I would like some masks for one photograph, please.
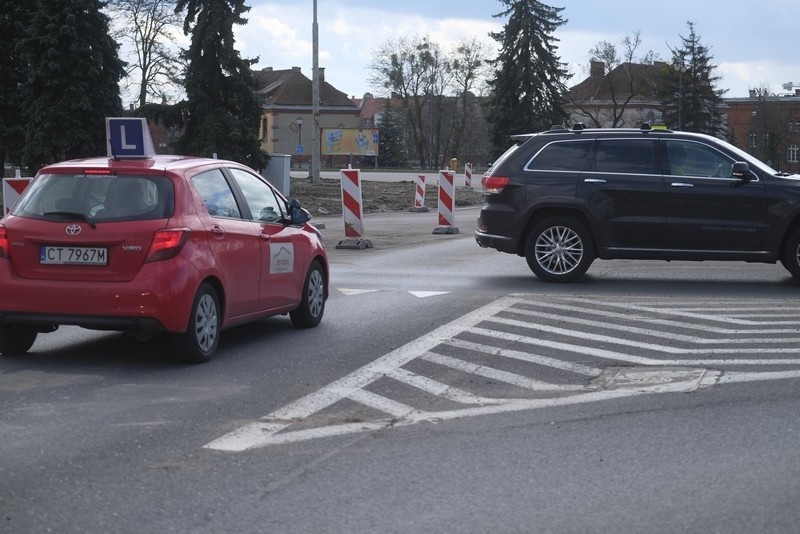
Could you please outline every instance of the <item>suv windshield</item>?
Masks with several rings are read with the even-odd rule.
[[[164,176],[121,176],[110,174],[43,174],[32,183],[27,193],[15,207],[12,213],[18,216],[50,220],[85,220],[91,222],[156,219],[170,217],[174,208],[174,195],[172,182]]]

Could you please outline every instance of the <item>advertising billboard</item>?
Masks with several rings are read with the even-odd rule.
[[[322,128],[322,155],[353,155],[378,156],[379,134],[379,129],[363,128]]]

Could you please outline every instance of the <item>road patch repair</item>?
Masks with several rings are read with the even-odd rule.
[[[318,390],[204,445],[208,449],[232,452],[430,422],[588,403],[650,394],[673,393],[693,394],[720,384],[762,380],[800,378],[800,320],[788,299],[782,307],[771,301],[760,301],[747,309],[740,301],[705,302],[701,299],[665,304],[661,298],[602,300],[587,297],[520,294],[503,297],[434,330]],[[778,308],[774,314],[765,314],[764,306]],[[486,383],[480,391],[476,383]]]

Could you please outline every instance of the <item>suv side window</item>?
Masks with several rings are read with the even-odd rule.
[[[540,171],[556,171],[579,172],[583,170],[585,166],[587,158],[594,140],[588,139],[577,141],[562,141],[550,143],[540,150],[528,164],[525,170]]]
[[[225,177],[220,169],[213,170],[200,173],[191,178],[192,183],[202,197],[206,208],[209,214],[216,217],[241,218],[241,214],[232,191]]]
[[[270,186],[253,174],[234,168],[230,168],[229,171],[240,188],[251,213],[252,218],[257,221],[272,222],[277,222],[282,220],[285,216],[284,210]]]
[[[598,139],[593,170],[597,172],[632,174],[661,174],[656,165],[655,154],[655,141],[651,139]]]
[[[667,174],[678,176],[707,177],[731,178],[733,160],[719,151],[705,144],[686,140],[666,140]]]

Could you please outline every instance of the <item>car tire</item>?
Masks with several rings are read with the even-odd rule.
[[[33,327],[25,325],[15,325],[0,325],[0,353],[7,355],[18,355],[26,353],[31,348],[35,341],[38,333]]]
[[[210,284],[205,283],[200,286],[193,302],[186,332],[181,334],[176,334],[174,339],[178,352],[184,360],[190,363],[203,363],[209,361],[216,350],[218,345],[221,326],[221,312],[217,293]]]
[[[588,269],[594,259],[594,247],[591,235],[581,223],[571,217],[552,217],[541,221],[534,226],[529,233],[526,241],[525,254],[529,267],[536,276],[543,281],[562,283],[571,282],[582,276]]]
[[[292,322],[296,327],[305,328],[315,327],[320,323],[324,312],[325,304],[325,276],[321,265],[318,261],[314,261],[309,268],[304,284],[301,301],[298,307],[289,314]]]
[[[781,260],[783,265],[796,280],[800,280],[800,229],[796,229],[789,237],[786,243]]]

